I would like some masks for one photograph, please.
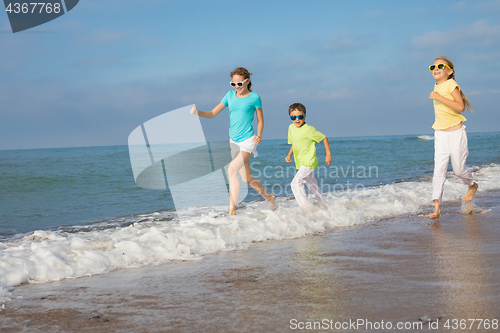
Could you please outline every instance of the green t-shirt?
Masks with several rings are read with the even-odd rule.
[[[314,169],[318,167],[318,160],[316,156],[316,150],[315,143],[322,141],[326,136],[311,126],[305,123],[301,127],[297,127],[293,124],[290,125],[288,131],[288,144],[292,144],[293,148],[293,152],[296,168],[298,169],[303,166]]]

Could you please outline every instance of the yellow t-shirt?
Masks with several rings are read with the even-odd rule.
[[[435,130],[443,130],[449,128],[467,120],[461,113],[451,108],[440,101],[434,100],[435,117],[435,121],[432,127]],[[451,94],[458,86],[459,90],[460,88],[454,79],[450,79],[445,82],[441,84],[435,84],[434,91],[438,92],[442,96],[450,100],[454,100]]]

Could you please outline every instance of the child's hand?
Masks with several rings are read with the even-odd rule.
[[[195,105],[190,111],[190,113],[194,115],[198,115],[198,111],[199,111],[196,107]]]
[[[262,143],[261,142],[261,137],[259,136],[254,136],[254,141],[258,144]]]
[[[441,96],[438,92],[434,91],[432,91],[429,96],[429,99],[435,100],[439,100]]]
[[[329,165],[331,162],[331,156],[327,155],[329,156],[326,156],[325,161],[326,165]]]
[[[290,163],[291,161],[291,157],[289,156],[288,155],[285,159],[287,163]]]

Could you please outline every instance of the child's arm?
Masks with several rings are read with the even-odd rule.
[[[327,138],[326,136],[323,140],[323,142],[325,146],[326,154],[325,162],[328,166],[331,162],[331,155],[329,143]]]
[[[429,96],[430,99],[437,100],[441,102],[451,108],[461,113],[462,112],[464,111],[465,107],[464,103],[459,90],[457,86],[452,92],[451,94],[454,100],[450,100],[444,97],[437,92],[435,91],[431,92]]]
[[[285,159],[287,163],[290,163],[291,161],[291,157],[293,153],[293,145],[292,145],[288,154]]]
[[[211,119],[218,115],[225,107],[226,106],[222,103],[220,103],[211,111],[200,111],[195,107],[193,107],[190,111],[191,115],[192,114],[198,115],[205,118]]]
[[[257,135],[254,139],[254,141],[258,144],[260,144],[264,125],[264,121],[262,107],[261,107],[257,109],[256,108],[257,122]]]

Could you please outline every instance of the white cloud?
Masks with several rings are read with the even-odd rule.
[[[11,33],[1,38],[0,44],[0,54],[2,54],[0,65],[0,71],[7,71],[14,70],[20,68],[27,62],[31,55],[31,50],[34,45],[40,46],[40,43],[33,39],[25,36],[17,38],[14,37],[14,34]]]
[[[466,5],[466,1],[457,1],[459,2],[455,2],[452,6],[453,9],[460,9],[458,10],[464,9]]]
[[[500,94],[500,90],[492,89],[484,91],[473,91],[467,94],[473,96],[482,95],[499,94]]]
[[[500,53],[495,53],[493,54],[467,54],[462,56],[462,59],[469,61],[481,62],[484,61],[491,61],[495,60],[500,59]]]
[[[85,28],[85,24],[78,20],[58,20],[53,23],[52,28],[56,31],[78,30],[81,30]]]
[[[475,2],[474,5],[476,5],[478,9],[485,11],[484,10],[490,11],[499,10],[500,10],[500,0],[486,0],[488,1]]]
[[[1,29],[3,33],[3,31],[4,31],[8,32],[6,31],[10,32],[12,31],[11,27],[10,22],[6,22]]]
[[[92,45],[97,45],[106,44],[119,41],[128,34],[122,31],[102,30],[94,30],[82,36],[77,38],[74,40],[77,44]]]
[[[75,65],[80,66],[103,66],[112,65],[117,63],[121,61],[120,57],[117,55],[109,54],[111,55],[105,55],[93,57],[91,57],[84,59],[75,62]]]
[[[287,59],[280,61],[278,61],[275,65],[278,67],[293,67],[303,62],[303,60],[299,58],[295,57],[296,58]]]
[[[165,40],[161,39],[150,36],[145,35],[137,38],[137,42],[142,45],[145,45],[158,46],[164,45],[168,42]]]
[[[500,25],[491,25],[485,20],[479,20],[469,25],[461,26],[443,31],[433,31],[414,37],[412,43],[415,48],[431,48],[447,46],[461,46],[469,48],[473,45],[488,46],[498,44],[500,44]]]
[[[297,99],[304,99],[320,101],[329,101],[345,99],[353,98],[359,95],[358,93],[352,90],[347,89],[331,90],[323,90],[289,89],[286,93],[287,97]]]
[[[379,17],[383,15],[383,12],[380,10],[375,10],[367,12],[365,14],[366,17]]]
[[[346,34],[339,34],[333,33],[324,39],[320,47],[321,50],[330,51],[340,51],[351,50],[359,47],[365,44],[364,40],[358,36],[349,36]]]

